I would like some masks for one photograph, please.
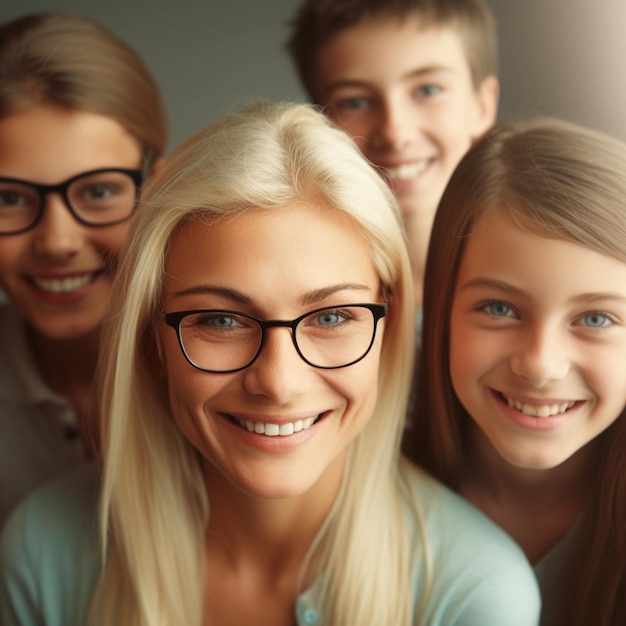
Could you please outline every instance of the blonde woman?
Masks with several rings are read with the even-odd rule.
[[[98,473],[83,473],[37,493],[13,520],[3,540],[4,624],[31,625],[39,614],[55,616],[46,624],[83,624],[88,604],[91,624],[199,626],[203,624],[448,625],[533,625],[538,621],[538,591],[529,565],[514,544],[482,515],[399,456],[414,343],[411,274],[398,211],[392,194],[343,132],[331,128],[323,116],[307,106],[259,104],[229,116],[186,141],[148,183],[115,288],[102,365],[103,477],[100,499],[100,548],[95,530]]]

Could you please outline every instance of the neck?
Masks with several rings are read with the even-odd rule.
[[[277,575],[281,572],[299,572],[304,559],[328,515],[339,492],[344,461],[342,454],[325,472],[309,490],[302,494],[283,498],[266,498],[245,493],[236,487],[208,462],[205,472],[211,505],[211,513],[208,534],[208,549],[225,555],[232,563],[253,564],[255,568],[264,569],[267,576]]]
[[[423,282],[430,235],[434,218],[434,214],[420,213],[406,216],[404,221],[407,238],[409,256],[414,283],[415,299],[416,309],[421,309],[422,303]]]
[[[31,343],[37,364],[43,378],[51,389],[67,399],[74,409],[80,428],[84,427],[90,420],[95,411],[94,405],[93,384],[98,355],[98,333],[94,333],[78,338],[70,340],[58,340],[48,338],[31,331]]]
[[[531,562],[539,561],[570,529],[584,511],[590,499],[594,483],[592,468],[597,466],[598,447],[595,442],[589,443],[557,467],[537,470],[516,467],[505,461],[493,447],[480,428],[472,422],[470,429],[470,444],[467,467],[459,489],[461,494],[482,510],[507,531],[521,545]]]

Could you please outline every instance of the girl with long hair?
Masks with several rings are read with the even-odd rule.
[[[542,625],[617,626],[626,623],[626,419],[626,375],[623,365],[626,341],[626,146],[618,140],[578,126],[548,118],[503,122],[472,148],[455,171],[438,210],[429,251],[425,298],[423,343],[406,451],[414,460],[489,515],[519,543],[536,570],[542,590]]]

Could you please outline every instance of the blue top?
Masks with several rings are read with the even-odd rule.
[[[99,553],[97,530],[98,473],[94,466],[87,466],[37,490],[16,511],[5,528],[0,547],[0,622],[5,626],[84,626],[86,613],[99,571]],[[476,509],[446,488],[416,470],[413,483],[422,500],[433,568],[432,585],[425,624],[432,626],[538,626],[540,603],[536,579],[524,555],[508,536]],[[320,606],[315,604],[313,589],[296,598],[296,620],[300,626],[322,626]],[[421,560],[414,564],[414,597],[419,600],[424,587],[425,565]]]

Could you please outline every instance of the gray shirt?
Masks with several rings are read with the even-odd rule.
[[[85,449],[80,438],[73,409],[66,399],[52,391],[43,380],[37,366],[27,335],[26,326],[13,307],[5,302],[0,302],[0,528],[20,500],[35,487],[84,462],[87,458]]]

